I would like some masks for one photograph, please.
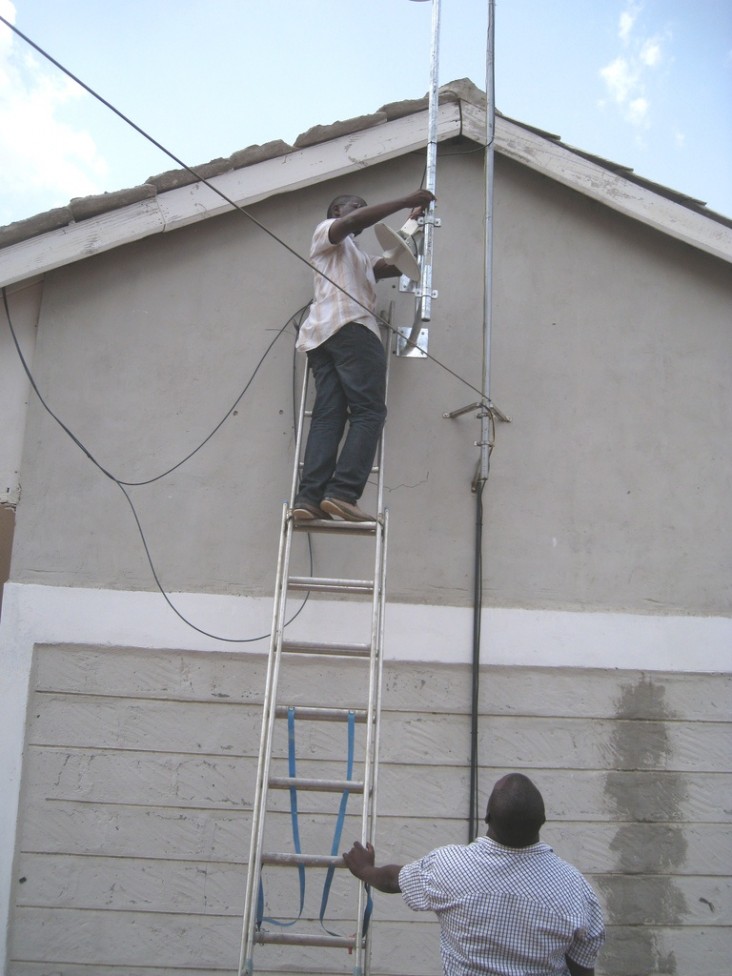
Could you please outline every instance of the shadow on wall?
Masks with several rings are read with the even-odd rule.
[[[10,562],[15,522],[15,512],[12,507],[5,505],[0,505],[0,613],[2,609],[2,599],[4,584],[9,579]]]
[[[603,965],[609,974],[645,973],[676,974],[677,968],[674,953],[665,953],[658,947],[657,929],[681,924],[689,911],[684,896],[669,875],[686,861],[687,844],[683,827],[686,786],[682,774],[668,771],[672,751],[667,724],[673,717],[665,702],[665,687],[644,676],[639,681],[624,687],[616,704],[617,723],[609,744],[611,751],[605,794],[618,822],[618,829],[610,846],[616,857],[615,874],[601,881],[610,924],[617,927],[615,937],[610,937],[603,953]]]

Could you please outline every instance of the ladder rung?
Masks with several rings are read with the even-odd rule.
[[[345,864],[341,855],[324,855],[302,854],[283,852],[264,852],[261,857],[261,864],[266,865],[302,865],[312,867],[329,867],[344,868]]]
[[[331,780],[296,777],[271,777],[268,782],[271,789],[289,789],[293,788],[314,791],[363,793],[364,785],[363,781],[343,780]]]
[[[312,706],[295,706],[295,718],[301,720],[326,721],[346,721],[352,712],[357,723],[363,723],[367,721],[367,709],[353,709]],[[289,707],[285,705],[276,706],[276,716],[280,718],[288,717]]]
[[[293,522],[293,526],[296,531],[366,535],[373,535],[379,522],[375,521],[359,522],[352,522],[335,520],[315,519],[309,521]]]
[[[288,577],[288,588],[295,590],[306,590],[324,592],[373,593],[374,583],[370,580],[363,580],[309,577]]]
[[[264,932],[260,930],[256,936],[256,943],[265,944],[315,946],[352,949],[356,947],[356,940],[354,936],[346,937],[315,934],[303,934],[268,931]]]
[[[337,656],[370,657],[371,645],[363,643],[351,643],[329,644],[301,641],[283,641],[282,648],[283,653]]]

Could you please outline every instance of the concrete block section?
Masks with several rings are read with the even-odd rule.
[[[246,654],[45,645],[36,649],[25,746],[24,785],[14,873],[9,976],[32,976],[63,971],[64,976],[163,976],[235,971],[238,955],[264,682],[264,656]],[[479,718],[481,804],[496,779],[513,768],[526,772],[543,792],[549,820],[541,836],[588,877],[607,913],[608,941],[597,976],[645,976],[649,973],[717,976],[725,970],[732,904],[729,864],[729,796],[732,783],[728,725],[719,710],[730,684],[723,675],[501,667],[484,669]],[[470,685],[466,666],[389,663],[385,683],[379,786],[378,851],[385,861],[405,863],[442,844],[466,842],[469,781]],[[440,976],[436,920],[409,911],[400,899],[376,896],[372,976]],[[345,704],[354,682],[354,661],[319,664],[297,658],[289,684],[299,703],[326,690],[332,701]],[[297,729],[298,772],[306,776],[308,761],[325,755],[335,777],[342,777],[347,745],[336,724],[310,722]],[[331,844],[339,796],[301,794],[298,800],[303,851],[322,854]],[[297,880],[281,867],[267,869],[266,900],[276,918],[291,919],[299,898]],[[269,849],[286,851],[291,840],[290,805],[287,792],[274,796],[267,822]],[[348,953],[304,951],[297,954],[298,973],[351,973]],[[292,948],[267,946],[257,950],[257,972],[292,972]],[[349,875],[336,871],[331,912],[333,925],[348,925]],[[317,920],[323,869],[308,869],[306,914]],[[286,734],[276,739],[272,774],[287,773]],[[360,816],[350,800],[342,841],[360,835]],[[714,721],[703,706],[715,702]]]

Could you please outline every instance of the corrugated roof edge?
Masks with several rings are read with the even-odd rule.
[[[705,202],[638,175],[632,168],[578,148],[562,141],[560,136],[505,115],[497,110],[497,114],[516,125],[555,143],[564,149],[636,184],[718,222],[732,229],[732,218],[711,210]]]
[[[326,125],[316,125],[298,136],[293,145],[277,140],[239,150],[227,158],[219,158],[193,167],[170,170],[148,178],[143,184],[125,189],[72,199],[67,206],[53,209],[10,224],[0,228],[0,249],[83,220],[98,216],[177,188],[296,151],[350,133],[376,126],[427,109],[430,102],[427,95],[420,99],[410,99],[386,104],[372,114],[360,116]],[[559,136],[496,112],[501,116],[527,130],[556,143],[571,152],[631,181],[727,226],[732,228],[732,220],[707,208],[705,203],[639,176],[631,169],[563,143]],[[467,101],[480,108],[485,108],[486,96],[470,79],[458,79],[439,87],[440,102]]]
[[[72,199],[67,206],[56,208],[4,226],[0,228],[0,249],[83,220],[100,215],[155,196],[160,193],[208,179],[232,170],[239,169],[350,133],[428,109],[429,100],[426,94],[422,99],[412,99],[389,103],[372,114],[335,122],[329,125],[317,125],[298,136],[293,146],[279,139],[260,145],[256,144],[237,151],[227,158],[220,158],[188,168],[174,169],[150,177],[141,185],[125,189]],[[440,88],[440,100],[447,101],[468,100],[477,105],[485,105],[485,95],[468,78],[448,83]]]

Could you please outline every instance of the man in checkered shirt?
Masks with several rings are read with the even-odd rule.
[[[353,875],[385,893],[401,892],[408,906],[416,911],[436,911],[441,926],[440,944],[445,976],[594,976],[596,958],[604,940],[604,923],[595,893],[578,870],[556,856],[551,848],[539,841],[539,832],[545,821],[544,802],[537,787],[524,774],[512,773],[497,781],[490,796],[486,812],[487,836],[478,838],[470,845],[451,845],[434,850],[420,860],[403,866],[395,865],[376,866],[374,848],[356,843],[343,857]]]

